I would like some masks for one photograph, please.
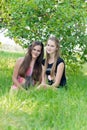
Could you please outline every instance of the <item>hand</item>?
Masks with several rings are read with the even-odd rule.
[[[36,88],[38,89],[42,88],[46,88],[46,84],[41,84]]]
[[[43,86],[41,85],[40,85],[36,88],[39,89]]]

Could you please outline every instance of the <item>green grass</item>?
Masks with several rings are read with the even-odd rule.
[[[29,89],[27,92],[21,91],[13,93],[10,93],[10,88],[12,84],[12,79],[11,79],[13,71],[13,69],[16,59],[22,55],[24,54],[9,53],[5,52],[0,52],[0,103],[0,130],[86,130],[87,128],[87,79],[87,75],[85,74],[87,70],[86,64],[84,68],[83,67],[84,73],[80,72],[76,74],[75,73],[71,74],[70,72],[67,72],[67,80],[68,88],[66,91],[65,88],[60,88],[56,90],[50,89],[45,89],[37,90],[34,88]]]

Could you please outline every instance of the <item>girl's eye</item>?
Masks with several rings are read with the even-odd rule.
[[[40,50],[32,49],[35,51],[40,52]]]
[[[35,51],[37,49],[32,49]]]
[[[54,47],[56,46],[47,44],[47,46]]]
[[[40,52],[40,50],[37,50],[37,52]]]
[[[51,47],[54,47],[54,45],[51,45]]]

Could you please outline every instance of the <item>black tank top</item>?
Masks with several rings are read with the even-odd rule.
[[[64,86],[66,83],[65,68],[65,64],[63,59],[59,57],[57,61],[55,71],[55,76],[57,72],[57,68],[59,64],[63,62],[64,64],[64,69],[63,73],[59,86]],[[50,75],[51,71],[51,70],[53,63],[49,64],[49,62],[47,66],[46,73],[47,77]],[[48,84],[51,85],[55,82],[53,80],[49,80],[48,78]],[[45,58],[42,62],[43,65],[45,65]]]

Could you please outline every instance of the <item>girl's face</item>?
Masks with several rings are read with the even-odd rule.
[[[37,46],[34,46],[31,52],[32,57],[33,59],[37,59],[37,58],[41,53],[41,46],[39,45],[35,45]]]
[[[55,42],[51,40],[48,40],[46,47],[46,52],[49,54],[55,54],[55,53],[57,49]]]

